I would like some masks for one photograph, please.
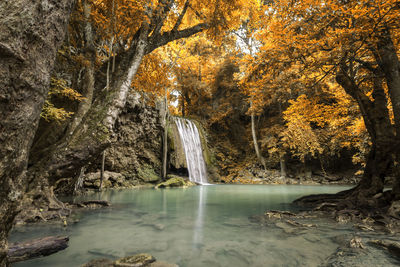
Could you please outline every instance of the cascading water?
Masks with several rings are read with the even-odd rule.
[[[207,173],[202,151],[202,149],[199,132],[195,124],[189,120],[181,118],[175,118],[175,122],[177,126],[179,134],[182,144],[185,153],[189,176],[190,181],[195,182],[201,184],[208,184],[207,179]]]

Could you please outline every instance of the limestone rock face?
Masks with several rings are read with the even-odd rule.
[[[110,188],[127,187],[129,184],[125,179],[123,175],[119,173],[107,171],[105,171],[104,174],[102,187],[105,188]],[[87,188],[98,189],[100,185],[100,171],[92,173],[90,173],[86,174],[84,178],[84,187]]]
[[[187,168],[186,158],[183,145],[180,138],[178,129],[177,128],[176,123],[172,120],[170,123],[168,134],[169,150],[169,159],[170,167],[176,170],[184,169],[188,169]]]
[[[114,144],[106,150],[105,170],[122,174],[125,179],[130,184],[154,183],[161,179],[160,177],[162,156],[162,127],[160,119],[160,112],[157,108],[146,105],[142,105],[135,96],[130,96],[123,111],[117,120],[115,126]]]

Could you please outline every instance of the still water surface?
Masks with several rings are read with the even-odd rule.
[[[159,260],[175,263],[182,266],[318,266],[330,255],[336,251],[338,244],[333,241],[336,236],[351,233],[350,226],[334,224],[327,221],[318,221],[318,227],[289,235],[276,226],[264,227],[249,221],[249,216],[262,214],[268,209],[285,210],[292,210],[296,208],[289,204],[295,199],[301,196],[314,193],[333,193],[349,188],[340,186],[263,185],[212,185],[208,186],[199,186],[183,189],[141,189],[103,192],[90,195],[87,199],[103,199],[111,202],[113,207],[100,210],[87,211],[79,215],[79,222],[68,227],[43,225],[30,226],[19,228],[12,233],[11,241],[22,240],[48,235],[70,235],[69,248],[50,256],[12,265],[17,267],[34,266],[78,266],[92,259],[101,257],[116,258],[144,252],[152,254]]]

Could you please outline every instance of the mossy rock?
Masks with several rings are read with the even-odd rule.
[[[174,187],[184,187],[196,185],[196,184],[186,180],[183,178],[178,176],[172,175],[168,175],[168,180],[159,184],[155,186],[155,188],[159,188]]]
[[[115,261],[108,259],[95,259],[81,266],[82,267],[179,267],[178,265],[160,261],[156,261],[156,260],[153,256],[149,254],[143,253],[144,254],[139,254],[122,258]]]
[[[114,266],[117,267],[136,267],[149,266],[151,263],[156,261],[156,260],[152,255],[143,253],[144,254],[139,254],[132,256],[125,257],[115,261]]]
[[[138,171],[138,177],[145,182],[151,183],[152,182],[156,182],[160,180],[161,180],[161,176],[157,175],[155,171],[150,165],[144,164]]]

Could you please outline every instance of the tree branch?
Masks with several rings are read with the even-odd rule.
[[[175,1],[173,0],[164,1],[166,0],[162,1],[161,2],[157,8],[151,24],[151,29],[153,29],[153,31],[152,35],[158,35],[161,29],[164,24],[165,19],[167,18],[168,14],[171,9],[172,6]]]
[[[183,38],[186,38],[202,31],[208,28],[210,26],[206,23],[200,23],[195,26],[179,31],[172,31],[166,32],[162,34],[158,34],[152,37],[147,48],[145,52],[146,54],[150,53],[157,48],[161,46],[165,45],[170,42],[176,40]]]
[[[361,65],[364,69],[368,70],[377,75],[378,73],[378,69],[374,68],[371,62],[364,61],[360,59],[355,59],[355,61]]]
[[[185,3],[184,7],[175,24],[172,30],[173,31],[177,31],[182,22],[183,18],[186,13],[189,6],[189,0],[187,0]]]

